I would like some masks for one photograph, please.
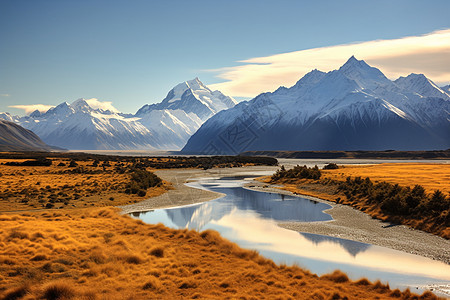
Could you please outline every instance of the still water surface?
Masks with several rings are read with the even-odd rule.
[[[278,194],[253,191],[243,188],[244,180],[232,178],[205,178],[188,184],[192,187],[210,190],[224,194],[221,198],[203,203],[167,209],[159,209],[147,212],[133,213],[133,216],[151,224],[162,223],[171,228],[186,228],[198,230],[214,229],[227,239],[239,244],[243,248],[254,249],[264,256],[270,258],[278,263],[296,264],[320,275],[339,269],[348,274],[351,279],[365,277],[373,281],[389,282],[390,286],[402,288],[410,287],[413,292],[419,287],[431,284],[450,284],[450,266],[444,263],[386,248],[363,243],[320,235],[295,232],[277,226],[278,222],[290,221],[311,222],[332,220],[331,216],[324,211],[332,206],[302,198]]]

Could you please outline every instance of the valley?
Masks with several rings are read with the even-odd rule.
[[[141,1],[54,1],[0,1],[0,300],[145,300],[149,299],[330,300],[437,300],[450,299],[450,39],[450,0],[342,1],[207,1],[203,0]]]
[[[199,157],[145,158],[110,156],[76,153],[21,153],[5,153],[1,166],[2,179],[6,178],[11,193],[18,198],[2,198],[0,241],[2,245],[0,256],[1,263],[0,293],[7,297],[20,296],[44,297],[50,293],[83,299],[113,299],[125,294],[138,298],[157,298],[186,297],[218,299],[233,295],[245,297],[265,297],[279,294],[283,298],[346,298],[386,299],[394,297],[414,298],[410,291],[401,291],[386,285],[384,281],[371,283],[360,276],[348,278],[344,273],[331,270],[319,276],[298,267],[276,264],[252,250],[245,250],[219,236],[216,232],[208,230],[199,232],[187,228],[179,230],[169,229],[161,225],[150,225],[121,214],[114,206],[121,205],[121,210],[137,216],[138,212],[204,202],[221,197],[216,192],[190,187],[201,178],[240,178],[274,173],[278,166],[265,166],[270,160],[246,158],[242,161],[236,160],[235,167],[230,169],[231,160],[226,158],[206,158],[207,164]],[[64,185],[70,185],[69,192],[81,188],[82,199],[70,199],[68,204],[55,202],[55,207],[47,207],[38,201],[21,202],[24,197],[19,188],[24,182],[33,187],[51,185],[51,189],[56,189],[65,192]],[[119,175],[114,170],[119,163],[130,167],[139,163],[148,164],[145,168],[163,179],[161,186],[148,188],[145,197],[121,192],[129,180],[130,170]],[[50,157],[53,166],[10,166],[3,164],[9,162],[22,163],[45,155]],[[73,159],[79,167],[97,174],[75,173],[65,177],[64,173]],[[181,162],[201,167],[166,169],[172,159],[178,167]],[[426,291],[422,299],[433,299],[434,295]],[[108,183],[93,187],[91,181]],[[25,210],[24,204],[29,206],[27,211],[17,212],[4,210]],[[326,224],[330,222],[317,222],[317,227]],[[33,178],[42,178],[38,185]],[[201,214],[197,217],[213,216],[209,214]],[[28,181],[24,181],[24,175],[30,176]],[[100,164],[93,167],[96,158]],[[268,187],[260,186],[262,190],[268,191]],[[289,227],[281,221],[281,227]],[[107,160],[111,167],[104,166]],[[430,248],[424,252],[433,253]],[[75,196],[67,192],[67,197]],[[45,194],[42,199],[50,198]],[[58,166],[62,162],[66,166]]]

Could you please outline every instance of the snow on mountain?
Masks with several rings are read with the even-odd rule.
[[[203,121],[205,121],[213,115],[222,110],[230,108],[237,104],[236,100],[231,97],[225,96],[219,91],[212,91],[197,78],[181,83],[176,86],[172,89],[161,103],[143,106],[136,114],[137,116],[141,116],[153,110],[182,110],[188,114],[193,113]]]
[[[170,91],[168,95],[161,103],[143,106],[135,115],[125,114],[93,107],[89,105],[89,100],[79,99],[70,104],[64,102],[44,113],[36,111],[25,117],[14,117],[7,113],[0,113],[0,119],[12,121],[34,132],[44,141],[49,144],[69,149],[77,150],[100,149],[98,150],[119,149],[176,150],[181,149],[192,134],[211,116],[219,111],[234,106],[237,102],[232,98],[224,95],[218,91],[212,91],[196,78],[179,84]]]
[[[442,90],[448,94],[450,95],[450,85],[445,85],[447,86],[442,86],[441,89]]]
[[[394,82],[387,79],[381,71],[352,56],[340,69],[326,73],[315,70],[307,74],[290,88],[281,87],[274,92],[262,94],[250,101],[241,103],[212,117],[190,138],[183,151],[188,152],[216,154],[237,153],[247,150],[377,150],[396,149],[400,150],[445,149],[450,147],[450,99],[446,93],[423,75],[412,74],[405,78],[400,78]]]
[[[39,136],[47,143],[65,148],[78,150],[89,149],[127,149],[142,148],[157,149],[153,145],[157,144],[153,137],[153,134],[144,126],[138,122],[138,118],[128,118],[124,117],[119,114],[90,107],[84,99],[78,99],[71,104],[64,102],[42,114],[33,114],[19,119],[18,123],[24,127],[34,132]]]
[[[12,122],[15,122],[18,118],[17,116],[13,116],[7,112],[0,112],[0,120],[4,120]]]
[[[408,91],[416,93],[424,97],[434,97],[446,99],[450,99],[450,94],[445,91],[437,86],[437,85],[427,78],[422,74],[416,74],[412,73],[406,77],[401,77],[394,81],[398,86],[404,90],[408,90]]]

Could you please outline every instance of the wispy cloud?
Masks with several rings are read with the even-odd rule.
[[[227,80],[225,82],[209,85],[211,88],[220,90],[226,94],[237,97],[253,97],[262,92],[272,91],[281,86],[291,86],[306,73],[316,68],[323,71],[329,71],[339,68],[349,57],[353,55],[380,69],[388,77],[392,79],[412,73],[422,73],[439,84],[448,84],[450,80],[450,29],[446,29],[419,36],[413,36],[389,40],[378,40],[311,49],[279,54],[265,57],[260,57],[239,61],[243,65],[209,71],[218,72],[217,77]]]
[[[6,94],[0,94],[0,97],[9,97],[12,95],[8,94],[4,93]]]
[[[85,100],[89,105],[91,107],[95,109],[98,109],[109,110],[113,112],[120,112],[113,106],[111,101],[100,101],[96,98],[92,98],[90,99],[85,99]]]
[[[33,104],[29,105],[12,105],[7,107],[21,109],[25,111],[26,115],[27,114],[34,112],[36,110],[40,111],[41,112],[46,112],[46,111],[55,106],[50,105],[38,104]]]

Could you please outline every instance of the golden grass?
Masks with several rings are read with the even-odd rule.
[[[356,177],[358,176],[363,178],[368,177],[374,182],[383,181],[404,186],[414,187],[416,184],[421,185],[430,193],[438,189],[448,195],[450,192],[450,164],[428,163],[387,163],[382,164],[363,166],[345,166],[332,170],[321,170],[323,178],[328,178],[341,181],[345,180],[347,176]]]
[[[67,167],[70,161],[62,158],[54,160],[52,166],[47,167],[43,166],[7,166],[2,164],[9,161],[26,161],[18,159],[11,160],[0,159],[0,213],[10,211],[45,209],[46,204],[50,202],[54,208],[76,208],[123,205],[140,201],[164,193],[170,188],[170,184],[166,182],[161,186],[148,189],[145,197],[124,193],[126,184],[129,180],[129,173],[121,174],[115,171],[116,162],[110,162],[111,166],[103,168],[102,166],[92,167],[93,161],[77,161],[78,165],[90,171],[99,172],[99,174],[70,174],[62,173],[72,169]],[[67,166],[57,166],[62,162]]]
[[[1,215],[0,240],[0,299],[179,299],[183,298],[214,299],[347,299],[389,299],[393,298],[420,299],[408,291],[389,290],[389,287],[378,282],[373,284],[366,280],[351,282],[344,273],[337,272],[319,277],[297,267],[278,266],[271,261],[260,256],[254,251],[245,250],[230,242],[222,239],[216,231],[197,232],[189,230],[173,230],[160,225],[149,225],[127,216],[121,216],[115,208],[90,208],[17,215]],[[422,299],[435,299],[433,295],[426,293]]]
[[[368,204],[365,200],[356,198],[349,202],[343,193],[339,192],[336,184],[329,184],[328,179],[336,181],[345,181],[348,176],[352,178],[359,177],[364,178],[368,177],[375,183],[384,181],[402,186],[412,188],[416,185],[420,185],[424,187],[426,193],[431,194],[437,189],[448,195],[450,192],[450,165],[437,163],[433,164],[413,163],[390,163],[384,164],[358,166],[340,166],[339,169],[327,170],[321,170],[322,175],[320,180],[300,179],[282,179],[276,182],[283,185],[282,189],[287,190],[296,194],[311,196],[334,202],[349,205],[363,211],[373,217],[382,220],[389,220],[406,225],[438,235],[447,239],[450,238],[450,228],[441,222],[438,224],[435,218],[430,217],[417,219],[406,216],[398,216],[394,217],[384,214],[378,204],[372,203]],[[270,182],[270,176],[259,177],[259,181]]]

